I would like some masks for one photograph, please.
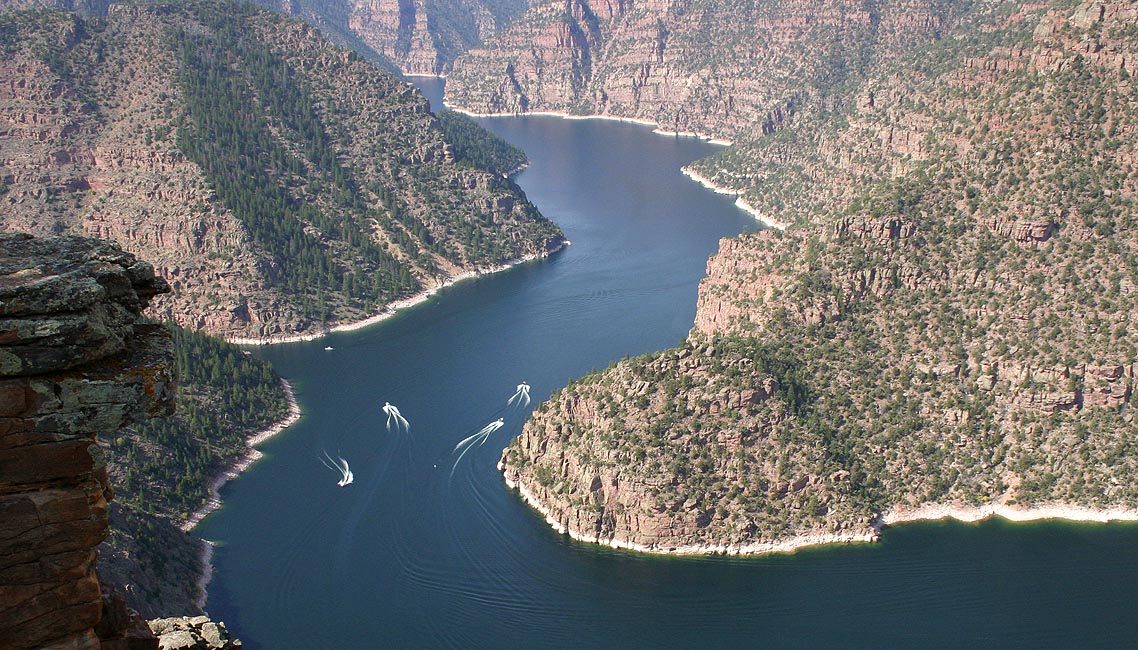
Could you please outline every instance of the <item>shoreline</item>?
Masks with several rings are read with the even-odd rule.
[[[195,607],[204,613],[208,594],[207,587],[212,580],[213,574],[212,559],[214,551],[214,543],[200,538],[201,548],[199,552],[199,560],[202,570],[196,582],[197,591],[198,595],[195,601]]]
[[[687,166],[680,169],[683,174],[708,189],[716,193],[736,196],[735,206],[747,213],[761,223],[778,230],[785,230],[789,224],[775,221],[763,215],[743,198],[737,190],[718,185]]]
[[[236,477],[264,455],[253,447],[277,435],[300,420],[302,413],[290,383],[282,377],[281,382],[289,407],[288,413],[283,419],[245,439],[246,451],[209,482],[209,497],[206,502],[177,526],[182,532],[189,533],[207,516],[221,507],[220,490],[228,481]],[[208,595],[208,585],[212,581],[213,573],[212,559],[214,550],[214,543],[208,540],[199,538],[200,544],[198,559],[200,570],[196,583],[198,595],[195,604],[199,610],[205,612],[205,605]]]
[[[479,113],[447,104],[444,98],[444,105],[447,109],[473,117],[514,117],[537,116],[557,117],[569,120],[604,120],[622,122],[654,127],[652,133],[666,136],[698,138],[714,145],[729,147],[733,145],[732,141],[701,133],[685,131],[668,131],[661,128],[659,123],[646,119],[601,115],[577,115],[556,111],[539,111],[519,113]],[[680,172],[716,193],[733,195],[736,199],[734,205],[768,227],[784,231],[789,224],[773,220],[761,213],[744,199],[737,190],[718,185],[685,165]]]
[[[1101,510],[1067,504],[1049,504],[1023,509],[996,503],[980,506],[966,506],[942,504],[931,504],[915,507],[894,508],[877,517],[870,532],[820,533],[809,533],[767,542],[743,545],[721,544],[702,544],[665,548],[640,544],[617,538],[603,540],[594,535],[584,534],[563,525],[553,517],[549,509],[542,505],[526,487],[504,476],[508,488],[516,490],[527,504],[542,515],[552,529],[576,541],[595,544],[611,548],[658,555],[765,555],[779,553],[793,553],[804,548],[833,544],[878,543],[883,528],[914,522],[952,519],[965,523],[973,523],[996,517],[1019,523],[1031,521],[1054,520],[1100,523],[1115,521],[1138,522],[1138,510],[1109,509]],[[500,461],[497,468],[501,471],[505,468]]]
[[[333,333],[354,331],[371,326],[393,317],[400,311],[425,302],[443,289],[467,280],[503,271],[524,263],[548,257],[570,245],[571,241],[563,239],[556,247],[543,253],[535,253],[511,260],[496,266],[469,270],[450,277],[427,289],[408,297],[388,303],[377,313],[364,319],[336,325],[306,334],[285,335],[262,337],[225,337],[226,341],[233,344],[250,346],[283,344],[314,341]]]
[[[541,111],[481,113],[458,107],[446,102],[444,97],[443,105],[447,109],[473,117],[521,117],[534,116],[557,117],[569,120],[604,120],[628,123],[652,127],[654,134],[667,136],[696,138],[714,145],[726,147],[734,145],[733,141],[703,133],[691,131],[673,131],[662,128],[658,122],[648,119],[596,114],[579,115],[558,111]]]
[[[691,137],[700,139],[712,144],[725,147],[734,145],[733,141],[707,134],[693,131],[673,131],[662,128],[659,122],[642,118],[636,118],[597,114],[580,115],[557,111],[541,111],[486,113],[481,113],[458,107],[446,102],[444,96],[443,103],[444,108],[473,117],[513,117],[536,116],[550,116],[573,120],[586,120],[593,119],[626,122],[653,127],[653,133],[677,137]],[[431,78],[444,80],[448,78],[447,74],[412,73],[402,72],[403,77]]]
[[[1012,522],[1025,522],[1051,519],[1078,522],[1106,523],[1113,521],[1138,521],[1138,510],[1108,509],[1097,509],[1061,503],[1050,503],[1024,509],[999,503],[992,503],[981,506],[965,506],[946,504],[930,504],[914,507],[895,507],[878,517],[877,529],[888,526],[913,522],[952,519],[965,523],[972,523],[995,517],[1000,517]]]
[[[724,544],[720,545],[702,544],[664,548],[640,544],[617,538],[602,540],[594,535],[583,534],[576,530],[565,526],[553,518],[549,510],[540,504],[526,487],[506,478],[507,487],[517,490],[524,501],[537,511],[555,531],[568,536],[575,541],[591,543],[615,549],[658,555],[678,555],[682,556],[705,555],[762,555],[778,553],[792,553],[802,548],[832,544],[873,543],[879,540],[877,531],[869,533],[814,533],[754,544],[740,545]]]
[[[577,115],[556,111],[538,111],[519,113],[479,113],[447,104],[444,98],[444,108],[473,117],[514,117],[537,116],[557,117],[569,120],[604,120],[629,123],[653,127],[652,133],[666,136],[698,138],[714,145],[728,147],[733,145],[732,141],[703,133],[687,131],[669,131],[661,128],[658,122],[645,119],[594,114],[588,115]],[[686,166],[681,168],[682,173],[715,193],[732,195],[736,198],[734,205],[768,227],[784,231],[789,224],[776,221],[762,214],[741,196],[737,190],[718,185]]]
[[[283,377],[280,384],[284,390],[289,409],[287,415],[283,419],[245,439],[246,451],[209,482],[209,496],[206,502],[177,526],[182,531],[189,534],[206,517],[221,507],[220,489],[227,483],[264,456],[255,447],[277,435],[301,419],[302,413],[291,384]],[[380,322],[395,315],[399,311],[424,302],[443,288],[455,285],[461,281],[508,269],[528,261],[547,257],[572,244],[570,240],[562,239],[556,247],[543,253],[528,255],[488,269],[477,269],[456,275],[423,292],[402,300],[390,303],[379,313],[364,320],[343,324],[327,330],[309,335],[263,339],[226,339],[231,343],[251,345],[260,345],[315,340],[332,332],[357,330]],[[213,576],[212,558],[214,551],[214,542],[200,538],[201,545],[198,557],[200,572],[196,582],[198,594],[195,605],[204,612],[208,594],[208,588]]]
[[[265,429],[245,438],[246,451],[230,464],[229,468],[214,476],[209,483],[209,499],[182,522],[177,527],[184,532],[190,532],[207,516],[218,509],[221,504],[219,491],[228,481],[236,477],[264,455],[253,447],[268,440],[294,424],[301,418],[301,411],[290,382],[281,378],[281,385],[284,390],[289,407],[288,413],[284,418]]]

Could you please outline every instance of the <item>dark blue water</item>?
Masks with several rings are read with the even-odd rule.
[[[481,123],[527,150],[532,164],[517,179],[541,210],[560,224],[574,245],[554,257],[456,286],[423,305],[371,329],[309,343],[256,349],[295,384],[305,413],[303,421],[263,446],[267,457],[224,490],[225,507],[198,530],[219,544],[207,609],[240,635],[248,647],[269,650],[387,648],[1138,648],[1138,525],[920,523],[887,531],[880,544],[811,549],[792,555],[745,558],[675,558],[646,556],[575,543],[557,534],[505,487],[493,464],[525,416],[500,410],[516,385],[526,379],[538,401],[571,379],[627,356],[677,344],[692,325],[698,280],[719,239],[756,226],[726,198],[705,191],[678,173],[681,165],[714,150],[702,142],[651,135],[644,127],[610,122],[506,117]],[[507,425],[466,457],[451,477],[454,443],[503,414]],[[348,458],[357,480],[345,489],[317,459],[322,450]],[[386,400],[398,406],[413,426],[408,435],[387,433],[380,408]],[[438,98],[439,82],[420,83]]]

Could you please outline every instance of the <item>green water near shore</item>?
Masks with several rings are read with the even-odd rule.
[[[545,214],[560,224],[574,244],[555,256],[447,289],[431,301],[375,327],[307,343],[254,349],[294,383],[306,417],[263,448],[267,457],[224,490],[225,506],[197,530],[219,544],[207,608],[255,649],[351,648],[1120,648],[1138,645],[1138,524],[922,522],[886,530],[880,543],[807,549],[788,556],[689,558],[647,556],[573,542],[554,532],[506,486],[493,467],[503,446],[520,430],[522,415],[505,416],[506,426],[469,454],[450,477],[453,444],[495,418],[517,383],[527,380],[537,401],[567,382],[615,359],[675,345],[692,326],[698,280],[719,239],[757,226],[726,197],[708,192],[680,174],[679,166],[716,149],[704,142],[653,135],[644,127],[610,122],[533,117],[482,119],[482,123],[528,151],[532,163],[517,180]],[[324,449],[350,460],[356,482],[342,489],[317,458]],[[386,400],[399,407],[413,427],[407,436],[387,433],[380,408]],[[440,81],[416,80],[438,94]]]

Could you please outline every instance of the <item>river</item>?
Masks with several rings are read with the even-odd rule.
[[[529,381],[536,404],[567,381],[624,357],[675,345],[693,323],[697,284],[720,238],[758,227],[725,196],[713,194],[680,174],[680,166],[716,149],[696,139],[659,136],[642,126],[609,121],[527,117],[479,119],[483,125],[526,150],[532,163],[516,179],[543,213],[560,224],[573,245],[552,257],[451,287],[428,302],[372,328],[311,342],[251,349],[294,383],[305,415],[299,423],[261,447],[267,456],[223,490],[224,507],[196,530],[218,544],[207,609],[254,650],[408,648],[1134,648],[1138,636],[1138,525],[1049,522],[919,523],[888,529],[878,544],[807,549],[794,554],[743,558],[679,558],[642,555],[573,542],[553,531],[506,486],[493,466],[526,415],[501,411],[518,382]],[[453,447],[460,439],[504,414],[506,425],[453,469]],[[344,488],[318,458],[324,450],[349,460],[356,482]],[[396,404],[412,425],[407,434],[386,431],[383,402]],[[424,78],[416,83],[437,103],[443,82]]]

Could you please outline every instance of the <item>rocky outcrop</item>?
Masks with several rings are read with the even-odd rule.
[[[456,57],[504,27],[523,13],[530,3],[525,0],[486,1],[482,0],[325,0],[316,3],[303,0],[262,0],[262,4],[309,21],[326,32],[336,41],[355,48],[366,55],[377,54],[405,74],[424,75],[445,75],[449,73]]]
[[[240,640],[232,638],[224,623],[214,622],[204,616],[187,617],[156,619],[149,621],[149,628],[158,639],[160,650],[237,650],[244,647]]]
[[[421,0],[373,0],[351,3],[348,27],[354,33],[360,36],[361,40],[378,53],[395,62],[402,71],[415,74],[438,74],[442,63],[433,38],[429,30],[426,3]]]
[[[572,384],[536,410],[520,436],[504,451],[500,465],[507,483],[544,514],[553,527],[578,539],[627,549],[668,553],[749,553],[791,549],[803,543],[869,540],[875,535],[873,517],[856,491],[849,472],[822,462],[826,443],[817,435],[798,435],[794,450],[777,450],[778,441],[796,434],[788,397],[797,390],[793,379],[769,360],[741,346],[717,345],[696,340],[657,355],[622,361],[603,375]]]
[[[768,232],[754,239],[723,239],[720,243],[720,252],[708,260],[706,276],[701,284],[694,330],[710,334],[760,329],[775,311],[782,310],[804,324],[820,324],[837,319],[866,299],[881,298],[898,290],[915,291],[944,285],[946,273],[927,270],[905,259],[904,251],[920,245],[916,223],[902,219],[843,218],[828,229],[818,228],[809,233],[794,231],[785,235]],[[842,247],[872,247],[882,254],[874,263],[856,268],[821,269],[806,259],[795,260],[790,264],[781,265],[772,258],[773,251],[787,245],[785,239],[806,247],[812,240],[818,248],[828,241]],[[803,284],[803,275],[809,282],[811,272],[825,275],[825,282],[835,290],[829,294],[805,296],[795,285]]]
[[[96,548],[107,534],[107,503],[112,497],[102,456],[95,439],[139,419],[170,414],[175,383],[171,368],[171,340],[163,327],[141,323],[140,315],[153,296],[168,291],[166,283],[153,275],[153,267],[106,243],[74,237],[39,239],[5,232],[0,235],[0,409],[0,578],[0,634],[6,648],[100,648],[96,627],[103,618],[103,600],[95,570]],[[118,631],[104,628],[101,632],[113,637]],[[105,647],[140,647],[130,644]]]
[[[171,414],[176,384],[170,331],[140,317],[152,299],[170,289],[149,264],[106,242],[78,237],[35,238],[22,233],[0,233],[0,595],[0,643],[5,649],[42,648],[140,650],[159,648],[159,640],[119,594],[101,583],[96,573],[97,549],[108,533],[108,504],[114,496],[99,440],[119,435],[122,427]],[[222,624],[200,617],[186,625],[210,645],[169,647],[234,648]]]

